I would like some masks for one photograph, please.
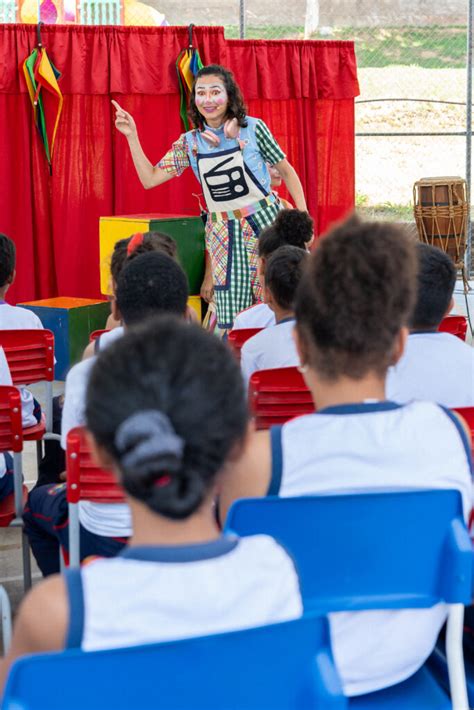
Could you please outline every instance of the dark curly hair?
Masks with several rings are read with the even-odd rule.
[[[14,242],[9,237],[4,234],[0,233],[0,288],[4,286],[11,279],[15,269],[16,261],[16,248]]]
[[[297,289],[305,263],[309,256],[306,250],[294,246],[284,245],[276,250],[269,258],[266,266],[265,275],[265,285],[271,292],[277,304],[283,309],[289,310],[293,309]]]
[[[453,294],[456,281],[456,269],[451,258],[439,248],[423,243],[418,243],[416,248],[418,261],[417,298],[415,307],[411,322],[411,327],[416,330],[436,330],[447,312]]]
[[[415,243],[403,228],[389,223],[363,223],[354,215],[319,241],[310,259],[298,289],[295,310],[298,330],[309,365],[314,368],[320,378],[331,381],[343,375],[358,380],[371,371],[383,376],[391,362],[396,337],[402,327],[407,325],[412,312],[415,298],[417,265]]]
[[[247,111],[240,88],[237,84],[231,71],[220,65],[212,64],[204,67],[197,73],[191,93],[190,98],[190,106],[188,114],[194,126],[202,130],[204,126],[204,120],[197,107],[195,101],[195,87],[197,82],[200,77],[205,76],[215,75],[221,78],[227,91],[229,101],[227,110],[226,119],[236,118],[240,127],[247,126],[246,116]]]
[[[204,501],[224,465],[239,453],[247,428],[247,403],[239,366],[226,344],[200,327],[169,316],[161,316],[128,330],[124,336],[100,353],[92,371],[87,390],[86,405],[87,426],[98,444],[109,453],[121,475],[122,484],[129,495],[143,502],[154,512],[172,519],[183,519],[194,513]],[[118,434],[138,414],[143,427],[136,426],[128,442],[128,450],[123,450]],[[153,419],[165,421],[167,429],[165,436],[153,435]]]
[[[314,223],[312,218],[307,212],[296,209],[285,209],[279,211],[273,223],[262,231],[259,237],[258,244],[258,254],[260,258],[266,258],[277,249],[285,245],[289,245],[303,249],[305,249],[313,236],[313,231]]]
[[[131,260],[142,254],[157,251],[161,252],[177,260],[177,248],[176,243],[172,237],[165,233],[156,231],[144,232],[142,243],[137,245],[133,251],[129,256],[127,248],[133,236],[116,241],[111,258],[111,264],[110,269],[113,280],[116,284],[120,274],[125,264]]]

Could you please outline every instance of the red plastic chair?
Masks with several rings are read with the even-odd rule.
[[[33,329],[29,330],[0,330],[0,345],[4,350],[14,385],[28,385],[44,381],[46,391],[45,420],[34,426],[24,430],[24,440],[41,440],[45,432],[52,432],[52,411],[54,371],[54,335],[50,330],[42,329]]]
[[[22,461],[23,437],[20,393],[15,386],[0,386],[0,453],[12,452],[14,464],[14,493],[0,502],[0,528],[12,525],[22,527],[22,516],[28,493],[27,487],[23,485]],[[25,591],[31,586],[31,569],[28,539],[23,532],[22,537],[23,565]]]
[[[260,328],[248,328],[244,329],[231,330],[228,334],[228,342],[238,360],[240,361],[241,349],[244,344],[247,340],[255,335],[263,329]]]
[[[466,316],[460,315],[447,315],[442,321],[438,329],[441,332],[446,332],[454,335],[464,341],[466,340],[467,328],[468,324]]]
[[[99,329],[92,332],[91,333],[89,337],[89,342],[92,342],[99,338],[105,333],[109,332],[109,329]]]
[[[112,471],[101,468],[95,461],[91,452],[84,428],[77,427],[70,430],[67,436],[66,453],[67,495],[69,518],[69,563],[71,567],[78,567],[80,563],[79,502],[85,500],[97,503],[121,503],[125,501],[123,490],[118,484]]]
[[[315,411],[315,407],[309,390],[302,375],[296,367],[289,367],[256,371],[251,375],[249,383],[249,404],[254,415],[257,429],[267,429],[274,425],[282,424],[295,417]]]

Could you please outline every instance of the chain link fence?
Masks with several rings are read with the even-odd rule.
[[[273,39],[280,38],[350,39],[355,41],[361,91],[356,103],[356,203],[359,209],[372,217],[411,221],[413,217],[412,186],[422,176],[458,175],[466,176],[466,147],[467,37],[469,0],[450,0],[437,4],[419,0],[289,0],[282,2],[267,0],[160,0],[0,0],[0,21],[37,22],[39,9],[41,20],[48,22],[81,22],[86,24],[169,25],[224,25],[227,37],[237,37]]]

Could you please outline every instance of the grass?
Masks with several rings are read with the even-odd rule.
[[[370,67],[383,67],[394,65],[416,66],[427,68],[463,68],[466,64],[467,27],[463,26],[431,26],[423,27],[406,26],[402,27],[331,28],[330,34],[316,32],[311,38],[316,39],[355,40],[358,64],[359,68]],[[285,25],[283,26],[250,26],[246,28],[246,39],[260,38],[268,39],[291,38],[303,39],[304,27],[295,25]],[[235,38],[239,37],[239,27],[228,25],[225,29],[226,38]]]

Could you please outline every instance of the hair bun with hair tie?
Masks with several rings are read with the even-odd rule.
[[[119,456],[120,462],[123,468],[140,476],[145,476],[155,473],[158,478],[164,473],[176,471],[181,467],[185,441],[177,435],[167,415],[158,410],[142,410],[131,415],[120,424],[115,435],[115,443]]]
[[[127,256],[130,256],[137,248],[139,245],[143,244],[144,238],[144,234],[139,232],[134,234],[131,238],[127,246]]]

